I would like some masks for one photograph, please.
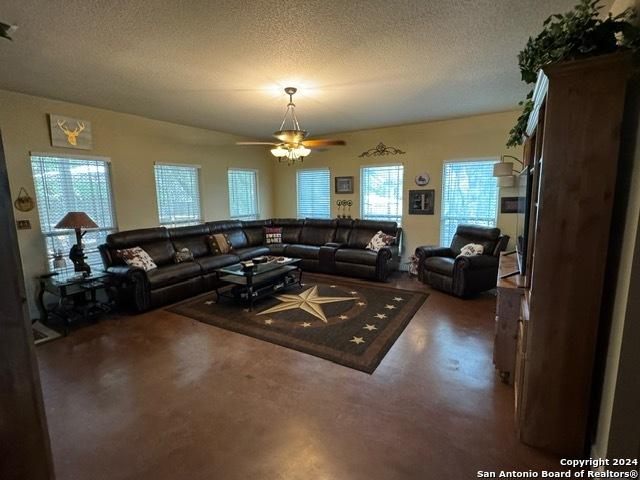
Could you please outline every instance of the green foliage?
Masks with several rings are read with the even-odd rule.
[[[572,60],[616,52],[620,49],[640,50],[640,28],[632,23],[637,12],[630,8],[615,16],[609,15],[603,19],[598,17],[602,8],[601,0],[581,0],[573,10],[564,14],[555,14],[544,20],[542,32],[538,36],[529,39],[524,49],[519,53],[518,59],[522,80],[529,85],[536,82],[539,69],[551,63]],[[507,147],[523,144],[527,122],[533,106],[530,93],[525,101],[520,102],[523,112],[510,132]]]

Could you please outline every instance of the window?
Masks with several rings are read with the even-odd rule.
[[[245,169],[228,169],[229,202],[230,218],[240,220],[255,220],[259,218],[257,182],[257,171]]]
[[[449,246],[459,224],[468,224],[492,227],[496,225],[498,197],[498,189],[496,180],[493,176],[493,170],[494,160],[482,161],[445,162],[443,168],[442,209],[440,238],[442,246]]]
[[[369,166],[361,168],[361,218],[372,220],[395,221],[400,225],[402,220],[403,186],[403,165],[388,165],[386,166]]]
[[[297,214],[298,218],[321,218],[328,219],[331,217],[330,206],[330,173],[329,169],[301,169],[297,171]]]
[[[52,258],[59,250],[66,256],[76,241],[75,231],[56,229],[55,225],[70,211],[84,211],[100,228],[88,231],[83,238],[84,251],[87,256],[87,261],[95,270],[102,270],[103,266],[97,246],[105,242],[107,235],[116,229],[112,198],[109,161],[105,159],[70,157],[59,155],[32,154],[31,162],[41,227],[44,237],[49,269],[53,270]],[[72,266],[68,260],[68,267]]]
[[[170,227],[192,225],[201,223],[202,219],[201,214],[199,186],[199,166],[194,166],[156,163],[154,167],[155,172],[156,190],[159,218],[159,223],[164,226]]]

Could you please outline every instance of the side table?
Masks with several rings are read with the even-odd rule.
[[[112,275],[106,272],[95,272],[88,276],[76,275],[68,276],[52,273],[38,276],[39,286],[38,301],[41,312],[41,320],[43,324],[47,325],[51,317],[56,317],[62,320],[64,327],[64,335],[68,334],[70,324],[76,319],[87,319],[111,311],[114,303],[109,290]],[[52,307],[47,308],[44,299],[46,292],[58,298],[57,303]],[[98,300],[98,290],[104,290],[108,297],[107,301]]]

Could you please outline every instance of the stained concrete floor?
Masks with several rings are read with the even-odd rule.
[[[490,294],[464,301],[435,291],[399,273],[389,286],[429,291],[429,297],[372,375],[160,310],[140,315],[106,319],[75,330],[67,337],[37,347],[57,479],[235,480],[313,479],[475,479],[477,470],[558,468],[558,459],[523,445],[516,439],[512,389],[500,381],[491,365],[495,298]]]

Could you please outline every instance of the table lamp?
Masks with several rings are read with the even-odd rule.
[[[87,276],[91,274],[91,267],[85,262],[86,256],[83,251],[82,238],[86,232],[82,232],[82,229],[98,228],[98,225],[84,212],[68,212],[58,223],[54,228],[63,229],[74,229],[76,234],[76,244],[72,246],[69,255],[70,260],[73,261],[75,272],[86,272]]]

